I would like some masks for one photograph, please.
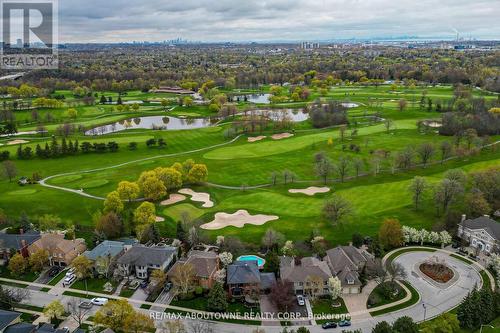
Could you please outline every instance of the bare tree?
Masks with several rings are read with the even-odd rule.
[[[324,158],[315,164],[315,172],[318,177],[322,178],[325,184],[326,184],[328,180],[328,176],[332,173],[333,166],[331,162],[328,158]]]
[[[418,147],[416,151],[420,158],[424,168],[425,168],[427,164],[431,159],[435,151],[434,146],[432,143],[424,143],[419,146]]]
[[[336,166],[336,170],[340,178],[341,182],[344,182],[345,176],[346,176],[351,164],[351,160],[347,157],[343,156],[341,156],[337,165]]]
[[[285,239],[284,235],[270,228],[269,230],[268,228],[262,239],[262,244],[267,247],[268,250],[273,247],[278,246],[284,243]]]
[[[452,143],[451,145],[449,141],[443,141],[440,146],[441,156],[441,164],[452,155],[453,148]]]
[[[190,322],[189,326],[190,330],[190,333],[214,333],[214,330],[212,324],[204,321],[197,320],[195,321]]]
[[[334,224],[340,223],[348,216],[352,214],[353,210],[351,205],[349,201],[338,195],[334,194],[329,200],[325,202],[323,209],[323,215]]]
[[[68,311],[70,317],[75,320],[78,324],[78,327],[81,327],[85,320],[85,317],[89,314],[91,309],[89,309],[83,308],[79,306],[80,302],[79,299],[72,297],[68,303],[67,304],[67,313]]]
[[[9,182],[12,182],[12,180],[17,174],[17,169],[14,162],[9,160],[2,162],[3,170],[3,175],[9,179]]]
[[[415,210],[418,210],[418,207],[424,193],[427,187],[428,187],[425,178],[416,176],[412,181],[410,185],[409,189],[413,194],[413,199],[415,206]]]
[[[364,164],[363,160],[360,158],[355,158],[353,161],[352,165],[353,165],[355,171],[356,177],[357,178],[359,177],[360,173],[363,168]]]

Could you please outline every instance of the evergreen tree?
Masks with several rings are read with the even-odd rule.
[[[176,236],[180,241],[185,242],[186,240],[186,232],[181,221],[179,221],[177,222],[176,231]]]
[[[59,145],[55,136],[53,136],[52,139],[50,148],[51,156],[54,157],[58,157],[60,153],[60,150]]]
[[[69,140],[68,147],[68,152],[69,154],[73,154],[74,152],[74,148],[72,140]]]
[[[16,155],[18,159],[23,159],[23,152],[22,145],[19,145],[17,150]]]
[[[47,158],[52,155],[51,154],[50,148],[48,144],[49,143],[45,143],[44,152],[44,157]]]
[[[68,151],[68,146],[66,140],[66,138],[64,137],[62,138],[61,149],[61,154],[64,155],[62,156],[67,155]]]
[[[75,140],[74,148],[73,149],[73,153],[76,153],[74,154],[78,153],[79,148],[79,144],[78,140]]]
[[[44,157],[44,153],[40,145],[41,144],[37,144],[35,149],[35,153],[37,157],[42,158]]]
[[[227,296],[225,291],[223,288],[222,284],[218,283],[216,283],[210,291],[208,295],[207,304],[207,309],[211,311],[218,312],[225,312],[227,309],[228,305],[227,300]]]

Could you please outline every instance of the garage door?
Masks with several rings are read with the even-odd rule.
[[[353,294],[357,294],[358,292],[358,288],[356,287],[351,287],[350,289],[350,293]]]

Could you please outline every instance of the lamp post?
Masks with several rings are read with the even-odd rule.
[[[489,327],[494,329],[495,327],[491,325],[481,325],[480,329],[480,333],[482,333],[483,327]]]
[[[425,303],[422,303],[422,305],[424,309],[424,319],[423,319],[425,322],[426,318],[426,311],[427,307],[426,307]]]

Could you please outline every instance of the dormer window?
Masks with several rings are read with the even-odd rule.
[[[347,282],[349,285],[353,285],[354,283],[354,279],[349,278],[348,277]]]

